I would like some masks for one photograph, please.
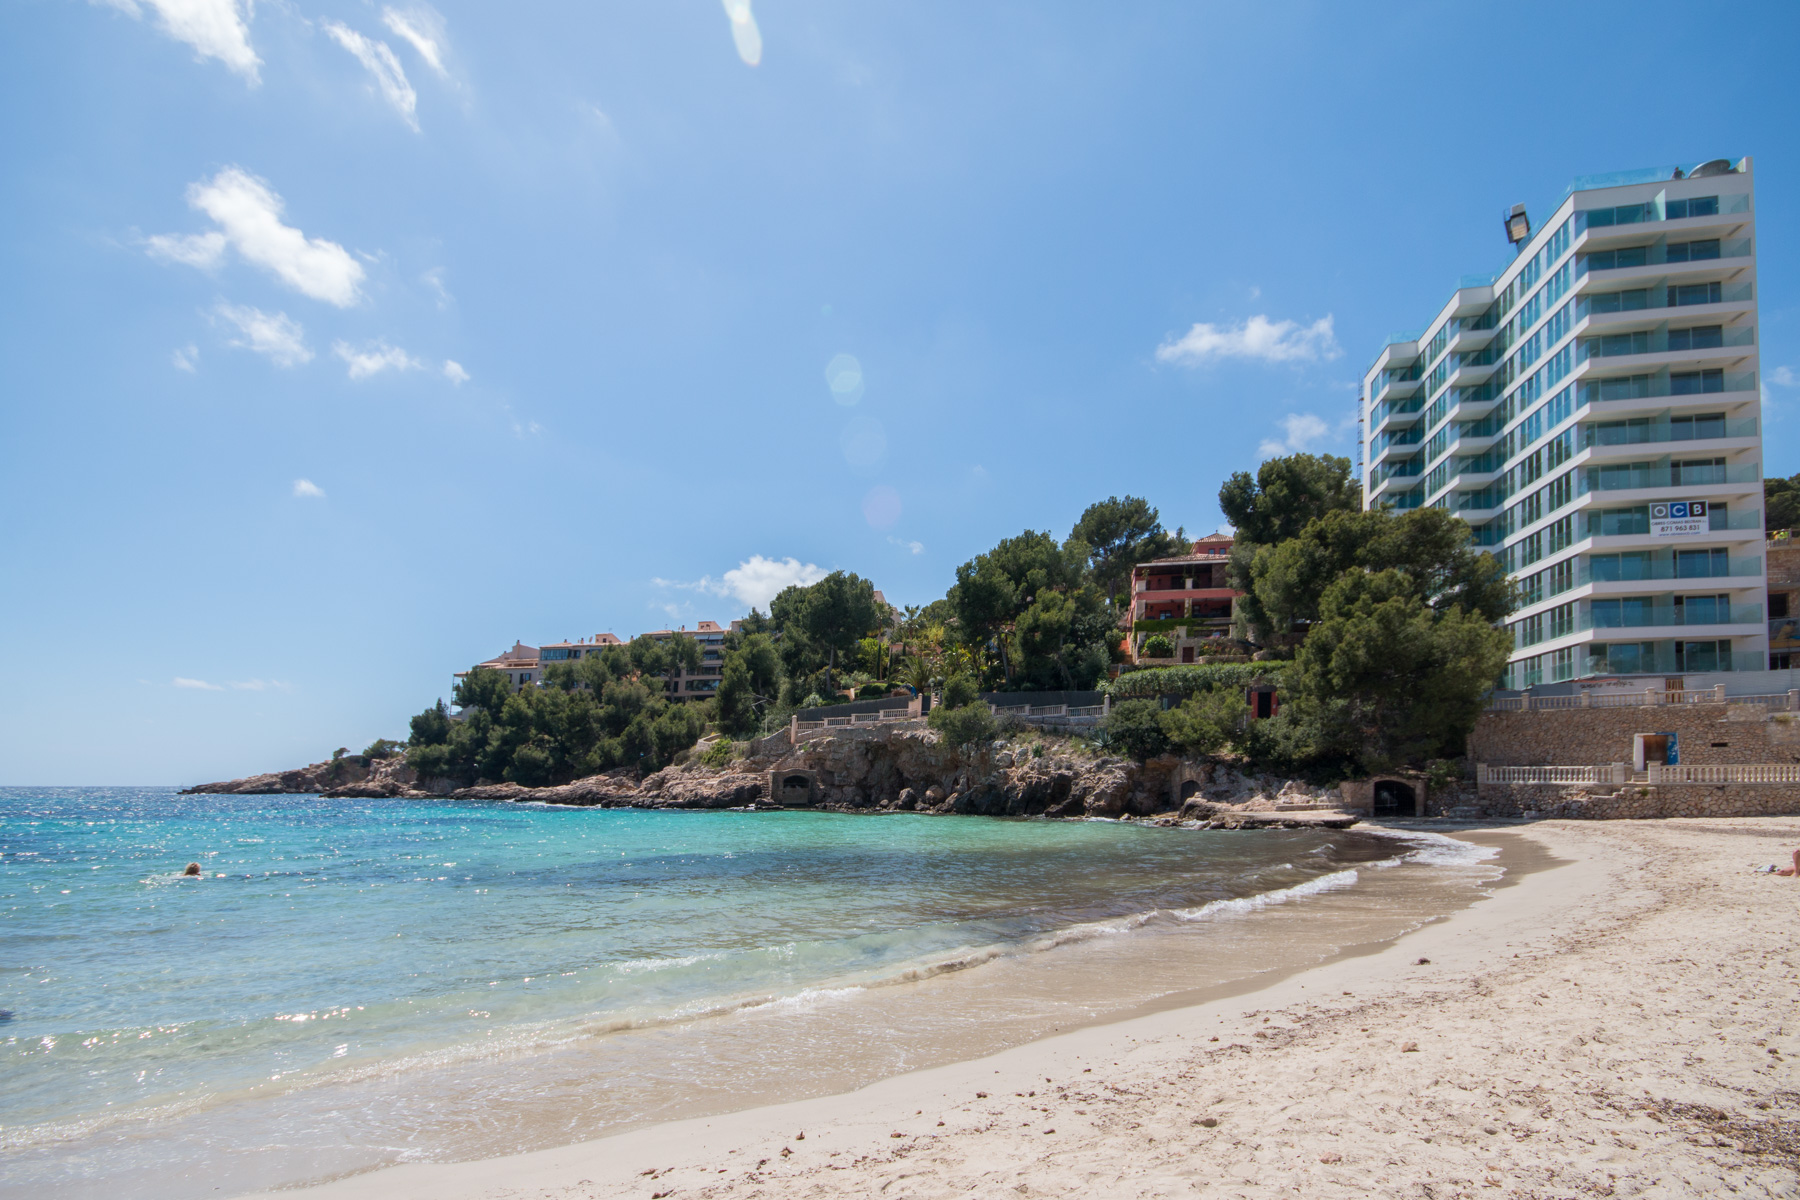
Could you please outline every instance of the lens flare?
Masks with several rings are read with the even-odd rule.
[[[722,0],[723,7],[731,23],[733,41],[740,57],[744,63],[753,67],[759,65],[762,55],[762,41],[760,32],[751,10],[751,0]]]
[[[830,360],[825,369],[825,378],[835,401],[846,406],[856,404],[864,394],[863,373],[859,362],[853,355],[839,354]]]
[[[869,490],[862,502],[863,513],[868,524],[874,529],[885,530],[894,526],[902,513],[902,502],[897,490],[887,485],[877,485]]]

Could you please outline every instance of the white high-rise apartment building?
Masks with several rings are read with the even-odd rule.
[[[1578,178],[1541,228],[1529,230],[1522,207],[1505,220],[1517,257],[1496,276],[1466,277],[1423,333],[1394,335],[1366,373],[1362,398],[1365,506],[1442,507],[1472,524],[1474,541],[1499,556],[1521,588],[1523,602],[1509,622],[1516,646],[1504,682],[1513,689],[1595,676],[1767,669],[1753,175],[1750,158]]]

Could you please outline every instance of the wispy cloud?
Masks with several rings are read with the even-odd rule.
[[[383,8],[382,20],[389,30],[410,44],[431,69],[441,77],[450,78],[444,59],[448,46],[444,18],[434,8],[423,3],[401,10],[390,7]]]
[[[754,554],[716,580],[709,576],[691,582],[675,581],[658,578],[652,580],[655,586],[688,590],[735,599],[746,608],[756,607],[767,613],[770,601],[787,586],[815,584],[828,573],[822,568],[812,563],[802,564],[797,558],[773,559]]]
[[[166,35],[192,47],[199,59],[216,59],[254,85],[259,83],[259,59],[251,46],[246,18],[251,0],[241,10],[237,0],[145,0],[145,4],[156,14],[158,25]],[[136,0],[99,0],[136,18],[141,18],[143,9]]]
[[[181,689],[194,690],[221,691],[225,690],[223,686],[198,679],[177,676],[172,679],[172,686]]]
[[[415,132],[419,130],[416,114],[417,97],[397,57],[386,43],[369,38],[339,22],[328,20],[322,23],[326,33],[360,62],[373,78],[380,93]]]
[[[1236,326],[1196,323],[1185,335],[1165,341],[1155,352],[1157,361],[1186,366],[1197,366],[1223,359],[1247,359],[1273,363],[1325,361],[1339,357],[1342,352],[1333,335],[1333,316],[1327,315],[1307,327],[1290,320],[1272,322],[1264,315],[1257,315]]]
[[[434,291],[439,310],[446,310],[454,304],[454,298],[444,283],[444,268],[438,267],[422,273],[419,279]]]
[[[267,182],[233,165],[220,171],[211,179],[191,183],[186,194],[190,206],[211,218],[219,229],[196,235],[155,235],[146,240],[151,256],[204,269],[219,265],[228,247],[304,295],[345,308],[357,302],[365,270],[342,245],[320,238],[309,238],[299,229],[282,223],[284,203]]]
[[[1287,436],[1281,440],[1264,440],[1259,447],[1259,453],[1265,458],[1310,450],[1331,433],[1330,427],[1325,420],[1313,414],[1289,414],[1279,421]]]
[[[294,481],[292,487],[292,495],[296,498],[314,498],[321,499],[325,497],[325,493],[322,488],[305,478],[301,478]]]
[[[305,343],[303,327],[284,313],[269,314],[250,306],[236,306],[222,302],[212,311],[215,317],[237,330],[239,336],[228,339],[231,345],[265,355],[278,367],[292,368],[310,361],[314,354]]]
[[[446,360],[442,368],[442,374],[455,385],[460,386],[471,378],[470,374],[456,360]]]
[[[733,41],[741,60],[749,66],[758,66],[762,56],[762,40],[759,29],[751,10],[751,0],[721,0],[730,22]]]
[[[1793,386],[1800,385],[1800,376],[1792,368],[1785,366],[1778,366],[1770,372],[1768,378],[1770,382],[1780,386]]]
[[[249,691],[292,691],[292,685],[284,681],[256,679],[234,682],[222,685],[199,679],[177,676],[172,679],[172,686],[179,689],[221,692],[228,690]]]
[[[333,342],[333,353],[348,364],[348,377],[353,380],[361,380],[389,370],[403,371],[421,369],[425,364],[398,348],[377,339],[359,351],[343,341]]]
[[[915,556],[923,553],[924,547],[921,542],[914,540],[906,540],[890,535],[887,540],[892,544],[905,549]]]
[[[177,369],[191,374],[197,371],[199,352],[197,346],[191,343],[175,350],[171,354],[172,365]]]

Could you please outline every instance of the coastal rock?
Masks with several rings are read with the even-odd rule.
[[[312,764],[302,768],[198,785],[182,790],[182,794],[317,794],[326,796],[384,797],[415,794],[416,775],[400,756],[374,758],[364,755],[345,755],[339,758]]]

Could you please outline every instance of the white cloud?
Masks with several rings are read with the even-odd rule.
[[[388,6],[383,9],[382,20],[389,30],[409,43],[431,69],[441,77],[448,78],[449,74],[444,62],[444,54],[448,44],[443,17],[429,5],[419,4],[400,11]]]
[[[1236,358],[1276,362],[1307,362],[1335,359],[1342,354],[1333,334],[1333,317],[1328,315],[1305,327],[1291,320],[1273,322],[1259,313],[1236,327],[1197,323],[1184,335],[1164,342],[1156,351],[1156,360],[1187,366],[1198,366],[1214,360]]]
[[[1311,414],[1288,414],[1280,422],[1286,433],[1285,440],[1264,440],[1259,447],[1259,452],[1264,458],[1306,451],[1330,434],[1331,429],[1322,418]]]
[[[454,384],[459,386],[467,381],[472,377],[460,364],[453,360],[446,360],[442,368],[443,375]]]
[[[406,371],[423,368],[425,364],[399,348],[390,346],[383,341],[377,340],[362,350],[353,349],[347,342],[338,341],[333,344],[333,353],[348,364],[348,377],[353,380],[361,380],[388,370]]]
[[[223,169],[210,180],[191,183],[186,196],[191,207],[208,215],[220,229],[198,235],[157,235],[146,240],[151,256],[195,267],[208,268],[218,265],[229,245],[248,261],[265,269],[299,293],[345,308],[357,302],[364,269],[341,245],[321,238],[307,238],[300,229],[282,224],[283,201],[266,182],[234,166]]]
[[[1792,368],[1785,366],[1777,366],[1768,376],[1769,382],[1782,386],[1793,386],[1800,385],[1800,376]]]
[[[171,357],[172,366],[187,373],[196,373],[199,354],[197,346],[191,343],[186,346],[173,351]]]
[[[420,277],[420,281],[429,286],[435,293],[439,310],[445,310],[454,304],[454,298],[448,291],[444,281],[444,268],[438,267],[425,272]]]
[[[923,554],[924,548],[921,542],[914,540],[909,541],[890,535],[887,540],[892,544],[908,550],[913,555]]]
[[[190,45],[200,59],[215,58],[254,85],[260,82],[258,69],[260,62],[250,43],[246,19],[253,0],[246,0],[245,11],[241,11],[237,0],[144,0],[157,15],[161,30],[172,38]],[[136,0],[103,0],[113,7],[134,17],[141,17],[142,10]]]
[[[292,488],[292,495],[296,498],[324,498],[325,492],[317,485],[305,478],[295,479]]]
[[[751,0],[722,0],[723,7],[730,21],[734,44],[742,61],[751,66],[758,66],[762,55],[762,41],[759,29],[751,10]]]
[[[236,306],[221,302],[213,311],[217,318],[235,327],[240,336],[230,339],[229,344],[267,356],[278,367],[291,368],[312,360],[313,353],[305,343],[303,327],[284,313],[269,314],[250,306]]]
[[[225,690],[222,686],[197,679],[182,677],[173,677],[172,686],[182,689],[220,691]]]
[[[373,77],[382,95],[414,131],[419,130],[416,114],[417,95],[405,75],[402,65],[387,43],[370,39],[340,23],[328,20],[322,24],[326,32],[357,59]]]
[[[292,690],[292,685],[284,681],[255,679],[238,682],[233,682],[228,685],[232,690],[254,691],[259,692],[273,690],[286,692]]]
[[[653,578],[654,585],[695,591],[735,599],[747,608],[756,607],[767,613],[770,600],[787,586],[815,584],[828,573],[816,564],[802,564],[797,558],[773,559],[754,554],[715,580],[708,575],[692,583]]]

